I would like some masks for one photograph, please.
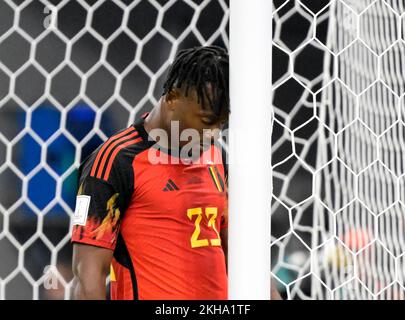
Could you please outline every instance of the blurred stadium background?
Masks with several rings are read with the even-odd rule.
[[[178,50],[204,44],[216,44],[227,48],[229,43],[229,0],[39,0],[0,0],[0,299],[65,299],[69,297],[71,270],[70,217],[74,209],[78,164],[108,137],[154,106],[160,98],[162,87],[170,62]],[[330,293],[336,288],[354,281],[350,288],[359,292],[361,298],[373,298],[383,291],[381,286],[395,285],[397,297],[404,294],[401,279],[391,263],[398,264],[401,258],[403,240],[395,239],[398,252],[383,259],[388,266],[381,274],[379,258],[363,258],[377,265],[360,284],[354,271],[345,269],[356,252],[369,245],[373,246],[374,236],[367,233],[379,220],[368,211],[363,214],[360,203],[352,201],[350,183],[344,178],[336,182],[333,178],[342,174],[343,167],[333,165],[320,172],[315,170],[337,158],[336,143],[344,130],[358,118],[356,96],[364,93],[351,83],[350,76],[340,74],[340,80],[333,81],[339,63],[350,58],[350,51],[343,51],[358,37],[357,24],[361,16],[372,17],[377,13],[403,24],[404,3],[395,6],[381,0],[274,0],[273,61],[274,110],[275,114],[273,133],[272,268],[279,290],[286,299],[360,298]],[[371,79],[373,71],[368,62],[364,62],[365,72],[348,69],[366,82],[361,89],[366,89],[377,79]],[[58,280],[58,289],[44,289],[50,273],[44,269],[50,265],[56,267],[55,275]],[[373,39],[367,39],[368,31],[362,39],[370,45],[363,61],[381,56],[373,53]],[[347,140],[366,129],[360,122],[347,130]],[[401,37],[399,27],[397,38],[380,41],[386,51]],[[364,153],[369,154],[369,133],[359,140],[365,147]],[[351,212],[361,212],[359,222],[349,223]],[[331,32],[339,27],[345,30],[345,35],[338,33],[335,39],[330,39]],[[328,200],[330,195],[340,192],[343,200]],[[324,269],[310,266],[319,258]],[[342,244],[329,243],[333,233]],[[372,163],[373,158],[361,163],[361,169]],[[404,93],[400,83],[395,100]],[[379,277],[379,287],[369,277]],[[348,102],[337,105],[332,103],[340,99]],[[376,222],[365,223],[363,215]],[[322,184],[315,187],[317,174]],[[324,265],[325,257],[335,262]],[[343,161],[350,166],[350,161],[342,157]],[[399,53],[405,53],[399,43]],[[340,209],[342,218],[336,214]]]

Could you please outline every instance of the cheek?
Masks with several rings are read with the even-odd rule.
[[[202,133],[202,128],[200,131],[200,128],[196,127],[195,123],[189,120],[183,121],[185,122],[180,123],[180,133],[186,130],[188,131],[188,134],[196,135],[196,131],[199,137],[201,137]]]
[[[177,131],[179,134],[179,138],[183,132],[192,128],[192,123],[190,123],[190,120],[185,117],[179,115],[177,116],[172,118],[171,120],[172,120],[169,124],[169,130],[174,133]]]
[[[198,142],[199,143],[202,138],[203,134],[203,129],[200,124],[198,120],[193,119],[189,118],[187,118],[180,122],[180,134],[186,130],[189,132],[184,132],[188,134],[186,135],[192,135],[195,139],[197,136],[199,140],[195,142],[197,143]]]
[[[184,122],[183,115],[180,113],[182,112],[173,112],[169,118],[168,116],[168,127],[170,130],[173,126],[174,129],[176,126],[181,129],[183,126],[184,128]]]
[[[180,116],[178,120],[179,122],[180,133],[183,130],[190,129],[194,129],[199,130],[197,121],[191,117],[184,116]]]

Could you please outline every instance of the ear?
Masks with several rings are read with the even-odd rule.
[[[175,89],[171,89],[165,96],[165,100],[166,104],[170,107],[174,106],[174,102],[178,100],[180,98],[180,94],[179,90]]]

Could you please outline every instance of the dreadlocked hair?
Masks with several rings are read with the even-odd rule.
[[[179,51],[169,71],[169,73],[163,88],[163,96],[174,89],[184,88],[185,97],[187,97],[190,89],[195,89],[198,97],[198,101],[205,109],[207,101],[215,115],[220,116],[224,108],[229,112],[229,59],[228,54],[225,49],[217,46],[203,46]]]

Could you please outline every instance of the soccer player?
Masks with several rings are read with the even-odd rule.
[[[74,290],[74,299],[106,299],[106,275],[110,275],[110,299],[227,299],[227,271],[226,264],[227,242],[227,174],[220,149],[215,142],[222,124],[227,120],[229,111],[229,71],[228,55],[224,49],[214,46],[207,46],[180,51],[171,67],[158,105],[128,128],[112,136],[83,162],[79,171],[80,177],[72,240],[74,244],[73,254]],[[180,134],[186,129],[193,129],[199,138],[191,143],[194,153],[186,152],[187,156],[177,151],[191,142],[172,137],[173,125],[178,125]],[[156,139],[152,132],[157,129],[163,130],[174,144],[169,144],[162,139]],[[156,157],[166,159],[165,163],[154,163]],[[220,159],[217,163],[211,159]]]

